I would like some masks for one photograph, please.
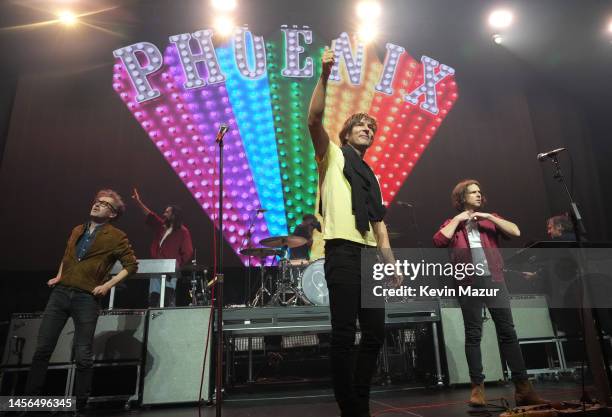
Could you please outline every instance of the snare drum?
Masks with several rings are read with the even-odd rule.
[[[324,265],[325,259],[321,258],[311,263],[304,271],[302,277],[302,289],[307,299],[315,305],[325,306],[329,306],[329,295],[325,277]]]

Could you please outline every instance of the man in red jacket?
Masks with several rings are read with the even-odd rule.
[[[182,212],[179,206],[173,205],[167,206],[161,217],[151,210],[142,202],[138,190],[134,188],[132,197],[140,207],[146,216],[146,224],[154,231],[154,238],[150,247],[150,256],[154,259],[175,259],[177,263],[177,268],[179,269],[186,265],[193,257],[193,248],[191,236],[189,231],[182,221]],[[149,306],[154,307],[159,306],[161,287],[161,279],[151,279],[149,290]],[[164,306],[171,307],[176,305],[175,297],[176,287],[176,277],[166,281],[166,288],[164,300]]]
[[[433,238],[435,247],[448,247],[452,249],[451,258],[453,262],[479,264],[483,266],[484,275],[463,280],[460,285],[469,285],[474,288],[498,289],[496,297],[459,296],[459,301],[464,321],[465,335],[465,350],[472,387],[469,405],[476,407],[486,406],[481,350],[482,328],[482,308],[487,306],[495,325],[502,356],[509,366],[516,389],[515,398],[517,406],[547,403],[536,394],[527,377],[526,368],[515,330],[510,305],[508,291],[504,282],[503,261],[498,249],[500,236],[520,237],[520,231],[516,224],[502,218],[494,213],[481,212],[486,200],[481,191],[480,183],[472,178],[459,182],[454,188],[451,195],[452,204],[460,213],[454,217],[445,221]]]

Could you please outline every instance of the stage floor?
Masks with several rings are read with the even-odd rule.
[[[223,408],[223,416],[230,417],[331,417],[340,416],[330,389],[321,390],[311,389],[284,391],[278,389],[271,393],[244,393],[228,395]],[[375,387],[372,393],[371,404],[373,417],[391,417],[402,416],[425,417],[465,417],[469,408],[466,401],[469,396],[469,387],[465,386],[452,388],[426,389],[418,387],[399,386],[397,387]],[[136,409],[129,411],[97,410],[91,414],[96,416],[157,417],[198,417],[198,409],[194,406],[167,406]],[[544,382],[535,384],[537,390],[544,398],[552,400],[572,400],[580,398],[580,385],[572,382]],[[498,405],[502,396],[511,401],[509,405],[514,406],[512,385],[493,385],[486,386],[487,400]],[[202,406],[201,416],[210,417],[215,415],[215,406]],[[497,416],[502,412],[492,407],[492,416]]]

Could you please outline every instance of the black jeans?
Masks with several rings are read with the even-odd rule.
[[[465,351],[471,382],[477,384],[483,383],[485,378],[483,371],[481,349],[481,344],[483,324],[483,307],[487,307],[494,322],[502,356],[502,360],[506,361],[511,371],[511,376],[513,381],[523,380],[527,379],[526,368],[515,330],[511,311],[508,291],[504,282],[493,282],[490,276],[476,278],[472,288],[484,288],[499,289],[496,297],[476,297],[460,296],[459,301],[464,321],[465,337]]]
[[[330,355],[333,387],[336,400],[340,408],[342,417],[369,416],[369,395],[372,376],[375,370],[379,352],[384,340],[384,329],[385,315],[384,308],[368,309],[361,307],[361,248],[358,244],[340,240],[328,240],[325,246],[325,274],[329,293],[332,331],[331,336],[331,350]],[[361,332],[361,338],[355,364],[351,355],[354,350],[357,318],[358,318]]]
[[[98,301],[92,294],[75,288],[58,285],[53,289],[45,309],[38,336],[37,345],[33,358],[26,384],[26,395],[41,395],[50,358],[55,348],[59,336],[68,318],[72,317],[75,329],[73,349],[76,366],[75,394],[78,408],[87,402],[91,389],[93,369],[93,358],[92,345],[100,307]]]

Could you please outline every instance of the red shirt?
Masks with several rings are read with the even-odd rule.
[[[504,265],[503,258],[498,250],[500,236],[505,236],[492,221],[484,219],[477,222],[482,246],[484,250],[488,265],[493,281],[500,282],[504,281],[503,269]],[[446,247],[451,248],[451,261],[455,263],[472,263],[472,257],[465,222],[461,222],[450,239],[443,235],[440,230],[433,237],[433,242],[436,247]],[[447,219],[440,228],[442,229],[451,222],[452,219]],[[496,217],[502,218],[494,213],[492,213]]]
[[[150,251],[151,258],[156,259],[176,259],[178,268],[180,268],[190,261],[193,255],[193,249],[191,236],[189,231],[183,224],[179,230],[174,230],[165,238],[160,247],[160,242],[167,230],[164,226],[163,220],[155,213],[151,212],[146,216],[146,224],[152,228],[155,234],[155,238],[151,244]]]

